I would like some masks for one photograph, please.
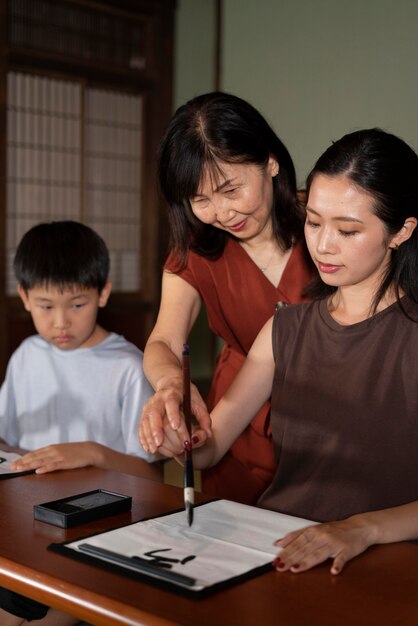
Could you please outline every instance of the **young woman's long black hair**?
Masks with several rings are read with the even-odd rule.
[[[195,217],[191,209],[189,199],[196,195],[206,169],[216,177],[222,169],[222,163],[247,163],[265,167],[271,154],[277,159],[280,169],[278,174],[273,180],[273,204],[272,213],[273,231],[281,247],[286,251],[302,234],[301,222],[302,218],[296,192],[296,180],[294,166],[288,151],[264,118],[252,105],[238,97],[220,92],[212,92],[194,98],[178,109],[171,120],[160,148],[158,170],[160,187],[169,206],[170,236],[170,247],[179,260],[179,267],[184,266],[189,248],[206,257],[213,258],[220,255],[229,236],[226,232],[203,223]]]
[[[410,146],[401,139],[378,128],[357,131],[347,134],[330,146],[317,161],[307,180],[307,194],[315,177],[320,174],[332,177],[345,176],[357,187],[371,195],[374,200],[374,213],[383,223],[389,235],[393,235],[400,230],[408,217],[418,218],[418,156]],[[418,303],[418,228],[415,228],[410,238],[392,252],[389,265],[375,296],[373,312],[389,288],[393,287],[399,301],[401,289],[414,301]],[[324,297],[334,292],[337,288],[327,285],[318,278],[306,291],[309,296]]]

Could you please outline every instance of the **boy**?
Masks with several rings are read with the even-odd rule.
[[[149,463],[157,458],[144,452],[137,438],[137,425],[143,405],[153,392],[142,371],[142,352],[122,337],[104,329],[96,323],[98,308],[106,306],[111,290],[109,279],[109,254],[104,241],[89,227],[73,221],[63,221],[37,225],[26,233],[19,244],[14,262],[19,294],[26,309],[31,315],[38,334],[27,338],[11,357],[0,393],[0,436],[7,444],[31,451],[13,464],[16,470],[35,469],[37,474],[91,465],[162,480],[161,463]],[[22,624],[23,620],[40,619],[47,612],[47,608],[1,588],[0,593],[0,616],[2,624]],[[41,623],[68,624],[77,623],[76,619],[52,609]]]
[[[0,393],[0,437],[10,445],[32,451],[15,463],[14,470],[34,469],[39,473],[92,465],[161,480],[160,464],[148,464],[157,457],[145,453],[138,442],[137,425],[142,407],[152,391],[142,372],[142,352],[121,336],[108,332],[96,323],[98,309],[105,306],[111,291],[111,284],[108,280],[109,258],[107,247],[99,235],[87,226],[70,220],[37,225],[25,234],[17,250],[14,265],[19,294],[26,309],[31,315],[38,334],[27,338],[11,357]]]

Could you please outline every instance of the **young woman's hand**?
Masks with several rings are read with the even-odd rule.
[[[277,571],[282,572],[289,570],[296,573],[305,571],[331,558],[332,562],[330,573],[339,574],[349,560],[365,551],[368,547],[374,543],[372,526],[368,524],[363,516],[355,516],[341,521],[316,525],[292,532],[274,543],[282,549],[274,562]]]
[[[158,453],[168,458],[177,458],[178,461],[182,462],[182,457],[185,450],[189,445],[190,441],[190,437],[183,422],[178,430],[173,430],[166,417],[163,422],[163,427],[164,435],[162,443],[157,449]],[[200,448],[205,444],[208,438],[206,432],[196,426],[191,433],[191,446],[193,450]]]
[[[148,400],[143,409],[139,429],[139,437],[141,444],[145,451],[153,453],[158,451],[166,456],[178,456],[173,454],[166,454],[161,450],[161,446],[168,452],[174,447],[178,450],[178,443],[181,442],[181,447],[184,451],[184,441],[190,441],[191,436],[185,425],[181,408],[183,397],[183,390],[182,383],[173,382],[159,390]],[[191,409],[193,414],[200,426],[201,437],[207,438],[211,436],[211,420],[206,406],[196,386],[191,384]],[[169,438],[170,443],[168,448],[162,443],[169,434],[170,429],[177,435]]]

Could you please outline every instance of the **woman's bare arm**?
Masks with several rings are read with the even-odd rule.
[[[156,392],[146,404],[143,410],[139,430],[141,443],[145,449],[155,452],[156,448],[162,443],[164,435],[163,422],[165,417],[174,430],[179,429],[185,438],[186,434],[181,418],[181,407],[183,396],[182,351],[198,315],[201,305],[200,295],[190,284],[175,274],[165,271],[163,275],[160,309],[156,324],[147,342],[144,353],[144,373]],[[191,400],[192,412],[204,430],[210,435],[210,420],[206,405],[196,387],[192,384]]]

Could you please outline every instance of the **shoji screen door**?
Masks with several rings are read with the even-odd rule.
[[[7,294],[16,294],[12,265],[16,247],[22,236],[30,227],[39,222],[62,219],[82,220],[100,233],[109,247],[111,258],[111,277],[116,292],[138,291],[140,287],[141,191],[142,97],[124,93],[84,87],[83,83],[10,72],[8,76],[7,103],[7,198],[6,202]]]

